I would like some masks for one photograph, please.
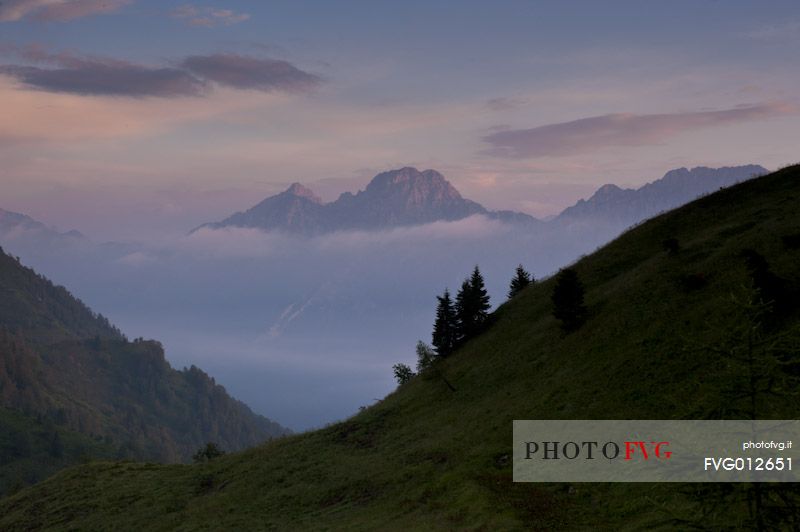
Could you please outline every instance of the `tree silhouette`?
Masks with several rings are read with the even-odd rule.
[[[209,442],[202,448],[197,451],[193,456],[193,461],[196,463],[201,463],[210,461],[224,455],[226,453],[221,449],[214,442]]]
[[[456,318],[456,343],[460,344],[467,339],[468,334],[475,329],[473,313],[472,314],[471,289],[469,280],[465,279],[462,284],[456,296],[455,304]]]
[[[484,281],[478,266],[476,266],[470,278],[466,279],[457,295],[455,307],[458,326],[458,341],[462,342],[470,339],[480,333],[486,323],[490,306],[488,293],[485,288]]]
[[[446,288],[442,296],[437,296],[438,303],[435,322],[432,337],[432,343],[438,355],[444,357],[452,353],[456,345],[458,338],[458,325],[455,308],[449,292]]]
[[[418,360],[417,365],[417,373],[421,375],[432,375],[438,377],[448,387],[450,391],[455,392],[455,388],[444,375],[439,365],[441,363],[442,357],[436,355],[433,349],[422,341],[417,342],[416,351]]]
[[[511,280],[508,294],[508,298],[511,299],[523,289],[534,281],[534,280],[530,273],[525,270],[521,264],[517,266],[515,277]]]
[[[744,259],[752,284],[753,289],[757,292],[758,300],[766,306],[764,313],[778,317],[784,317],[789,307],[787,285],[786,281],[775,274],[771,270],[769,264],[764,256],[752,249],[743,249],[740,254]]]
[[[431,367],[438,356],[431,347],[422,341],[421,340],[416,344],[417,364],[416,368],[418,373],[422,373]]]
[[[406,383],[412,379],[416,375],[407,364],[399,363],[393,366],[394,377],[397,381],[398,385],[402,385]]]
[[[556,285],[552,294],[553,312],[553,316],[561,322],[562,329],[566,332],[571,332],[580,328],[586,320],[587,314],[587,310],[584,304],[584,287],[574,269],[566,268],[560,271],[557,277]]]

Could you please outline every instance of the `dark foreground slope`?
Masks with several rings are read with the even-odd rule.
[[[11,487],[32,483],[62,467],[93,458],[132,458],[165,461],[188,461],[196,450],[207,442],[212,441],[229,450],[239,450],[285,433],[286,429],[252,412],[243,404],[230,397],[221,386],[196,367],[179,372],[170,367],[158,342],[141,340],[129,341],[103,317],[94,313],[62,287],[57,286],[0,251],[0,438],[0,493]]]
[[[512,484],[510,457],[513,419],[683,419],[730,415],[733,404],[727,393],[734,379],[724,349],[744,324],[732,295],[749,293],[750,276],[741,257],[742,248],[751,248],[765,256],[774,275],[791,281],[783,292],[788,294],[800,275],[800,167],[794,167],[714,194],[641,225],[574,265],[586,286],[590,318],[580,330],[565,337],[551,314],[552,279],[530,287],[495,313],[493,327],[443,362],[441,369],[456,389],[454,393],[434,375],[417,377],[378,404],[341,423],[196,466],[163,466],[127,463],[101,463],[72,468],[0,502],[0,528],[14,530],[34,528],[195,530],[200,529],[443,529],[502,530],[559,529],[671,529],[682,519],[699,519],[712,496],[690,485],[656,484]],[[745,502],[734,498],[706,513],[704,526],[743,525],[748,518]],[[781,395],[759,405],[759,418],[798,418],[800,407],[794,398]],[[781,318],[771,318],[768,334],[792,338],[798,327],[798,312],[785,307]],[[679,252],[665,252],[663,241],[677,238]],[[778,511],[783,519],[792,512]]]

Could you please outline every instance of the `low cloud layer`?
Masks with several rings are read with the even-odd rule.
[[[52,22],[57,21],[67,21],[94,15],[111,13],[132,2],[132,0],[5,0],[0,3],[0,22],[12,22],[27,18],[31,18],[35,20]]]
[[[439,221],[423,225],[394,228],[382,231],[364,231],[358,230],[342,231],[300,240],[292,236],[277,232],[266,232],[253,228],[228,227],[216,229],[205,227],[193,232],[176,243],[171,243],[170,247],[197,257],[222,259],[227,258],[258,258],[295,255],[301,247],[304,252],[334,253],[339,254],[360,253],[369,248],[391,248],[417,242],[426,242],[437,245],[445,245],[449,243],[476,241],[503,235],[510,231],[510,226],[481,215],[476,215],[456,221]]]
[[[346,231],[310,238],[297,238],[245,228],[203,229],[190,235],[170,236],[137,245],[80,246],[69,243],[60,246],[0,238],[5,248],[58,283],[64,285],[132,336],[155,337],[164,343],[170,361],[178,367],[195,364],[210,372],[234,394],[265,414],[297,429],[320,425],[352,414],[357,408],[389,393],[395,387],[390,367],[399,361],[413,365],[416,340],[429,340],[437,296],[446,286],[455,291],[478,263],[495,305],[504,301],[508,283],[517,264],[522,263],[539,278],[596,246],[597,240],[526,231],[519,233],[496,221],[476,215],[468,219],[372,232]]]
[[[635,114],[613,114],[591,117],[568,122],[550,124],[529,129],[513,129],[496,132],[482,138],[491,146],[487,153],[500,157],[520,158],[579,154],[611,146],[635,146],[656,144],[683,132],[704,128],[764,119],[796,111],[791,105],[779,103],[766,103],[758,105],[744,106],[725,110],[682,113],[641,115]]]
[[[232,54],[221,54],[190,56],[170,66],[149,66],[108,58],[86,57],[68,53],[50,53],[38,46],[31,46],[26,48],[6,50],[29,63],[0,65],[0,75],[9,76],[28,88],[49,92],[83,95],[131,97],[164,97],[197,96],[204,94],[215,84],[222,86],[266,92],[279,92],[296,93],[308,91],[321,83],[321,78],[304,71],[285,61]]]
[[[250,19],[250,15],[245,13],[238,13],[228,9],[219,9],[208,7],[202,7],[187,4],[176,9],[171,13],[172,17],[182,21],[191,26],[211,28],[218,26],[228,26],[240,23]]]

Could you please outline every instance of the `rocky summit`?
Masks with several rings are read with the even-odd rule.
[[[364,190],[355,193],[345,192],[334,202],[324,203],[309,189],[296,183],[283,192],[268,198],[246,211],[237,213],[219,222],[200,226],[213,228],[232,227],[247,227],[305,235],[312,235],[342,230],[375,230],[403,226],[417,225],[439,221],[454,221],[478,214],[505,221],[512,220],[516,223],[537,224],[537,219],[524,214],[505,211],[490,211],[474,201],[463,198],[456,188],[440,173],[434,170],[419,171],[412,166],[377,174]]]

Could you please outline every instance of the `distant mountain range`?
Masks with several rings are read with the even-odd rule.
[[[309,189],[297,182],[283,192],[267,198],[247,211],[237,213],[219,222],[206,224],[197,228],[245,227],[303,235],[314,235],[343,230],[377,230],[395,227],[418,225],[439,221],[454,221],[478,214],[507,223],[529,227],[540,227],[547,223],[524,213],[509,211],[491,211],[476,202],[464,198],[442,174],[434,170],[419,171],[412,166],[377,174],[365,189],[355,194],[346,192],[333,202],[325,203]],[[715,169],[704,167],[671,170],[662,178],[637,189],[624,189],[614,185],[603,185],[589,200],[581,200],[549,222],[560,224],[586,221],[628,225],[641,221],[658,213],[681,205],[699,196],[768,172],[758,164]]]
[[[601,187],[587,200],[580,200],[573,206],[566,209],[554,219],[556,223],[569,223],[578,221],[614,223],[629,225],[649,218],[657,214],[680,206],[700,196],[754,177],[768,173],[767,169],[758,165],[745,165],[743,166],[715,168],[697,167],[692,169],[682,168],[669,171],[660,179],[647,184],[637,189],[624,189],[612,184],[607,184]]]
[[[217,223],[205,224],[199,228],[245,227],[296,234],[313,235],[342,230],[374,230],[424,224],[439,221],[454,221],[478,214],[503,221],[534,226],[542,223],[530,215],[508,211],[491,211],[476,202],[466,199],[436,170],[420,171],[409,166],[401,169],[381,173],[374,177],[365,189],[355,194],[346,191],[334,202],[324,203],[309,189],[298,183],[291,185],[286,191],[268,198],[246,211],[237,213]]]
[[[267,198],[245,211],[236,213],[218,222],[204,224],[192,231],[204,228],[244,227],[309,236],[344,230],[377,230],[442,221],[454,221],[478,214],[507,223],[530,228],[542,227],[549,223],[568,224],[579,222],[630,225],[684,204],[700,196],[768,172],[763,166],[751,165],[715,168],[703,167],[673,169],[661,178],[636,189],[622,188],[613,184],[602,185],[589,199],[582,199],[556,216],[544,221],[524,213],[506,210],[492,211],[478,203],[464,198],[442,174],[434,170],[420,171],[411,167],[384,172],[375,176],[365,189],[356,193],[344,192],[336,201],[325,203],[306,186],[296,182],[283,192]],[[49,246],[85,245],[90,242],[78,231],[60,232],[26,215],[0,209],[0,243],[7,246],[16,241],[34,249]],[[121,255],[132,251],[135,246],[116,243],[102,244],[109,254]]]
[[[356,193],[345,192],[335,201],[326,203],[302,184],[294,183],[284,192],[269,197],[245,211],[236,213],[218,222],[204,224],[192,231],[204,228],[244,227],[309,236],[344,230],[377,230],[442,221],[454,221],[477,215],[528,228],[542,227],[546,224],[600,223],[627,226],[684,204],[700,196],[768,172],[767,168],[757,165],[717,168],[699,167],[672,169],[661,178],[637,189],[623,188],[613,184],[602,185],[589,199],[582,199],[546,222],[526,214],[507,210],[491,211],[480,204],[463,197],[442,174],[434,170],[421,171],[408,167],[381,173],[375,176],[365,189]],[[60,232],[26,215],[0,209],[0,244],[9,245],[14,242],[35,249],[54,246],[73,247],[90,243],[79,231]],[[102,244],[109,254],[123,254],[131,251],[134,247],[117,243]]]

